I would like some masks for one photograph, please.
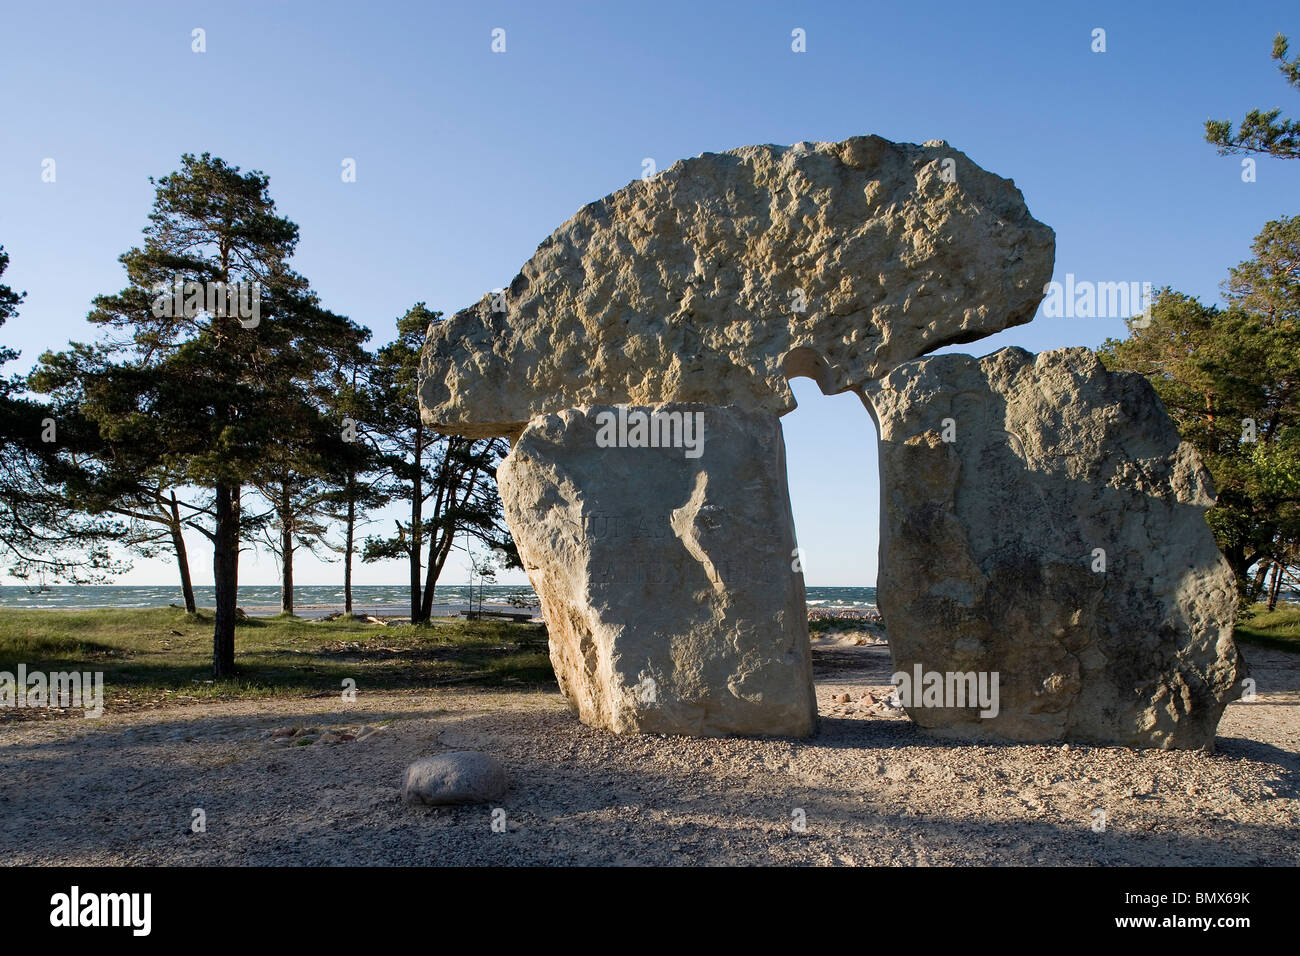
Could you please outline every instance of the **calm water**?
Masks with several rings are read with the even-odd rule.
[[[23,587],[0,586],[0,607],[79,609],[108,607],[129,608],[158,607],[183,603],[179,588],[174,586],[53,586],[36,594]],[[808,607],[875,608],[876,589],[872,587],[807,587]],[[405,585],[357,586],[352,591],[356,608],[409,606],[409,590]],[[343,593],[341,586],[309,586],[295,587],[295,607],[304,609],[312,607],[342,607]],[[245,608],[279,606],[280,590],[278,586],[248,586],[239,588],[239,604]],[[530,587],[526,585],[488,585],[482,589],[484,603],[503,604],[513,595],[522,595],[535,604],[536,599]],[[469,585],[439,585],[435,593],[435,604],[463,604],[471,601]],[[214,588],[198,586],[195,590],[196,602],[204,608],[214,605]],[[473,599],[478,602],[480,589],[475,585]]]

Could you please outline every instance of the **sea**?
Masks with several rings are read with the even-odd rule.
[[[174,585],[144,586],[109,585],[93,586],[54,585],[39,590],[18,586],[0,586],[0,607],[39,609],[147,608],[184,604],[179,587]],[[468,604],[536,606],[538,602],[530,585],[440,585],[435,590],[434,606],[449,613]],[[806,587],[808,608],[840,608],[867,610],[876,608],[876,589],[872,587],[810,587]],[[358,585],[353,588],[353,607],[360,613],[409,608],[409,587],[404,585]],[[344,596],[340,585],[301,585],[294,588],[295,611],[342,609]],[[239,587],[238,604],[250,611],[270,609],[279,610],[280,587],[255,585]],[[200,607],[212,607],[215,601],[214,588],[195,587],[195,598]]]

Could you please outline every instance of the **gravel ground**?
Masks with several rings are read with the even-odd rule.
[[[814,651],[822,726],[812,741],[619,737],[578,724],[558,693],[443,690],[412,694],[360,694],[356,703],[319,699],[195,704],[101,718],[14,722],[0,728],[0,857],[8,864],[733,864],[1144,864],[1297,865],[1300,852],[1300,658],[1248,648],[1260,697],[1228,707],[1214,754],[1071,746],[962,746],[934,740],[872,702],[888,695],[888,648],[819,641]],[[401,771],[418,756],[459,749],[487,750],[505,761],[514,783],[503,801],[505,832],[494,832],[492,807],[410,808],[398,800]],[[290,725],[339,731],[341,742],[299,746],[271,734]],[[207,832],[191,832],[195,808],[204,810]]]

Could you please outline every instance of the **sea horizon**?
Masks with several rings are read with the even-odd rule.
[[[79,585],[57,584],[35,589],[20,585],[0,585],[0,607],[38,609],[86,610],[100,608],[150,608],[184,604],[179,585]],[[464,584],[439,584],[434,593],[434,605],[455,605],[482,600],[486,604],[508,604],[511,598],[530,601],[530,606],[537,606],[536,594],[528,584],[500,584],[472,585]],[[809,586],[805,587],[807,607],[838,607],[872,609],[876,608],[876,588],[872,586]],[[353,585],[353,604],[355,608],[409,606],[409,584],[390,585]],[[342,607],[344,596],[342,585],[297,585],[294,590],[295,608]],[[240,585],[237,604],[246,608],[279,607],[281,589],[279,585]],[[194,587],[195,601],[201,607],[212,607],[215,602],[215,590],[211,585]]]

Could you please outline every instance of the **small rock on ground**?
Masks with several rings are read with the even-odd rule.
[[[412,763],[405,772],[402,787],[402,798],[405,803],[415,805],[442,805],[486,802],[502,796],[508,787],[508,778],[501,762],[488,754],[472,751],[462,751],[422,758]]]

